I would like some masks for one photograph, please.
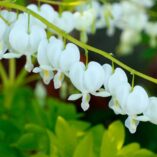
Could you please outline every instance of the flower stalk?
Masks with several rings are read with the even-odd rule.
[[[26,7],[15,4],[8,2],[1,1],[0,4],[0,6],[8,8],[17,9],[17,10],[25,12],[33,16],[38,19],[50,28],[54,30],[58,34],[63,37],[82,48],[92,52],[100,55],[110,60],[114,63],[121,67],[127,71],[135,75],[151,82],[157,84],[157,79],[154,78],[144,74],[132,68],[110,55],[110,53],[106,52],[91,46],[82,42],[81,42],[73,37],[69,35],[63,31],[53,24],[49,22],[45,19],[36,13],[32,11],[31,10],[26,8]],[[41,0],[42,2],[45,0]]]

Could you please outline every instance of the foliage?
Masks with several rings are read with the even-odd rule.
[[[50,98],[46,101],[45,106],[40,106],[33,93],[31,89],[27,88],[21,88],[23,89],[16,90],[14,95],[13,102],[10,109],[5,109],[4,97],[1,93],[0,100],[1,109],[0,118],[0,156],[7,157],[74,157],[153,157],[156,155],[151,152],[145,149],[140,149],[139,143],[133,143],[126,146],[123,146],[125,138],[124,128],[121,122],[117,121],[111,124],[107,130],[105,129],[103,125],[99,125],[92,127],[90,123],[79,120],[80,114],[77,113],[74,105],[61,102],[55,99]]]

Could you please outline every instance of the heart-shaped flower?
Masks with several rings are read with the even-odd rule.
[[[37,52],[39,44],[41,40],[46,38],[46,32],[40,27],[36,25],[30,25],[28,26],[29,21],[25,20],[19,20],[21,21],[17,21],[11,31],[9,36],[9,40],[11,47],[15,50],[14,54],[15,53],[22,56],[23,55],[25,55],[27,60],[25,66],[26,70],[30,72],[32,70],[33,66],[33,65],[31,61],[31,56],[35,53]],[[11,53],[10,55],[12,55]]]
[[[4,19],[0,19],[0,31],[1,29],[0,37],[0,58],[1,60],[4,56],[4,54],[10,46],[9,45],[8,39],[10,31],[10,30],[12,26],[15,21],[16,17],[16,14],[13,12],[11,12],[4,10],[0,12],[0,14],[3,18]]]
[[[149,100],[149,104],[146,110],[144,111],[142,116],[136,117],[139,119],[137,120],[144,121],[149,121],[154,124],[157,124],[157,97],[150,97]]]
[[[53,7],[47,4],[44,4],[39,7],[38,6],[34,4],[31,4],[27,6],[27,8],[33,11],[41,16],[47,20],[52,23],[54,23],[54,20],[58,14],[57,13],[53,8]],[[42,27],[43,28],[47,28],[47,26],[39,20],[32,16],[30,18],[32,24],[34,25],[34,24]],[[26,13],[25,16],[28,16]]]
[[[103,85],[105,74],[103,68],[99,63],[93,61],[88,64],[87,69],[85,66],[82,62],[75,63],[71,68],[70,71],[69,76],[72,83],[81,93],[82,94],[74,94],[69,97],[68,100],[76,100],[82,97],[82,101],[81,105],[82,109],[86,111],[89,108],[90,94],[98,96],[97,92],[101,87]],[[100,96],[108,96],[104,91],[102,95],[101,93]]]
[[[35,68],[34,67],[33,72],[38,73],[40,73],[41,77],[42,77],[45,84],[49,84],[51,80],[53,77],[53,69],[50,64],[48,58],[48,54],[47,56],[49,41],[47,39],[43,39],[40,43],[38,49],[37,56],[37,58],[39,65],[40,66]]]
[[[65,11],[60,15],[59,14],[55,17],[54,22],[54,24],[64,31],[68,33],[72,32],[75,26],[74,16],[71,12]]]
[[[54,69],[55,70],[57,71],[56,75],[54,77],[54,83],[55,89],[57,89],[61,87],[64,77],[64,75],[66,75],[68,76],[69,71],[71,67],[74,63],[79,62],[80,58],[80,53],[78,48],[75,44],[71,43],[68,43],[64,49],[64,46],[63,41],[54,37],[53,36],[50,40],[50,44],[48,46],[48,58],[50,63]]]
[[[139,123],[138,117],[137,115],[141,114],[146,111],[147,108],[149,104],[149,99],[147,94],[145,90],[140,86],[135,86],[128,96],[128,97],[126,101],[126,105],[123,106],[123,108],[125,111],[127,115],[128,113],[128,117],[125,122],[126,127],[130,130],[131,133],[135,133],[136,131],[136,129]]]

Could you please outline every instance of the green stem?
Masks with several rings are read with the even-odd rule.
[[[46,24],[48,27],[52,29],[59,34],[65,38],[66,38],[73,43],[74,43],[80,47],[84,49],[87,49],[88,51],[92,51],[92,52],[100,55],[110,60],[121,67],[133,74],[138,76],[144,79],[154,83],[157,84],[157,79],[154,78],[144,74],[128,66],[115,58],[108,53],[104,51],[98,49],[86,44],[81,42],[73,37],[69,35],[53,24],[49,22],[45,19],[36,13],[32,11],[25,7],[15,4],[14,4],[7,2],[0,2],[0,6],[2,6],[8,8],[18,9],[19,10],[27,13],[30,14],[38,19],[42,22]]]
[[[5,85],[6,85],[8,80],[6,72],[2,63],[1,61],[0,64],[0,76],[4,84]]]
[[[37,1],[48,3],[53,5],[64,6],[76,6],[81,5],[87,3],[87,1],[83,1],[69,2],[61,2],[49,0],[39,0]]]
[[[2,19],[9,27],[10,23],[1,15],[0,14],[0,19]]]
[[[89,60],[88,50],[86,48],[85,50],[86,62],[86,68],[87,68]]]
[[[26,80],[22,83],[23,85],[36,81],[40,79],[40,76],[37,74],[33,74],[35,75],[32,75],[26,78]]]
[[[14,83],[14,82],[16,75],[16,63],[15,59],[10,59],[9,62],[9,72],[10,84],[13,85]]]
[[[24,78],[27,76],[28,72],[23,68],[20,72],[16,79],[16,84],[17,86],[21,84],[22,83]]]
[[[132,86],[131,91],[133,91],[135,83],[135,76],[136,75],[132,74]]]

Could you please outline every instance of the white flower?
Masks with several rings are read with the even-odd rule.
[[[55,70],[57,71],[56,75],[54,77],[54,83],[55,89],[57,89],[61,87],[64,77],[64,75],[66,75],[68,76],[69,71],[71,67],[74,63],[79,62],[80,58],[80,53],[78,48],[75,44],[69,43],[66,46],[64,50],[64,45],[62,40],[58,39],[57,39],[54,37],[53,36],[50,40],[50,44],[48,46],[48,58],[50,63],[54,69]]]
[[[45,84],[49,84],[53,77],[53,69],[50,64],[48,58],[48,54],[47,56],[48,48],[47,50],[49,42],[47,39],[43,39],[40,43],[38,49],[37,58],[39,65],[40,66],[35,68],[34,67],[33,72],[38,73],[40,73],[41,77],[42,77]]]
[[[44,4],[39,7],[41,8],[38,8],[38,6],[34,4],[31,4],[27,6],[27,8],[33,11],[41,16],[47,20],[52,23],[54,23],[54,19],[56,18],[57,14],[57,13],[53,8],[53,7],[47,4]],[[34,17],[32,16],[30,17],[31,19],[31,23],[35,24],[42,27],[42,28],[46,28],[47,26],[43,23]],[[27,16],[27,14],[24,15]]]
[[[130,119],[126,120],[126,125],[129,129],[131,133],[134,133],[136,130],[137,124],[138,126],[138,121],[139,121],[137,117],[136,116],[142,113],[147,109],[149,102],[148,96],[146,92],[143,88],[139,86],[135,86],[133,90],[129,95],[127,100],[125,108],[126,112],[129,116],[129,118]]]
[[[0,20],[0,31],[1,29],[0,36],[0,59],[2,59],[5,52],[6,52],[7,48],[4,42],[4,38],[7,27],[7,25],[1,18]]]
[[[154,0],[141,0],[143,1],[137,0],[130,0],[136,4],[134,5],[140,5],[141,6],[150,8],[151,7],[154,5]]]
[[[19,55],[20,56],[25,55],[26,57],[26,64],[25,66],[26,70],[30,72],[32,70],[33,66],[32,62],[31,61],[31,56],[36,53],[40,42],[42,39],[46,38],[46,34],[44,30],[40,27],[36,25],[29,25],[28,27],[28,21],[26,20],[19,20],[21,21],[17,21],[11,31],[9,37],[9,41],[11,46],[15,52],[12,53]],[[15,56],[11,53],[9,53],[10,56]]]
[[[139,43],[141,39],[141,34],[133,29],[125,29],[122,33],[120,37],[120,43],[118,48],[118,52],[120,55],[124,55],[128,54],[132,52],[135,45]],[[135,40],[132,40],[133,39]]]
[[[76,63],[71,67],[69,76],[72,83],[81,93],[82,94],[74,94],[69,97],[68,100],[76,100],[82,97],[82,101],[81,106],[84,111],[85,111],[89,108],[90,94],[94,95],[105,96],[109,96],[104,91],[99,94],[97,93],[103,84],[105,75],[103,68],[99,63],[93,61],[89,63],[87,69],[86,69],[85,65],[81,62]]]
[[[126,103],[128,96],[130,93],[131,88],[129,83],[125,82],[119,82],[119,84],[117,80],[117,84],[114,88],[114,95],[113,93],[112,98],[109,103],[109,108],[111,108],[115,113],[116,114],[120,114],[125,115],[126,113],[125,108],[124,110],[124,105],[125,107]]]
[[[143,113],[143,116],[139,116],[138,119],[138,120],[143,121],[149,121],[153,123],[153,124],[157,124],[157,97],[150,97],[149,100],[149,104],[147,108]]]
[[[56,18],[55,16],[54,24],[64,31],[68,33],[72,32],[75,27],[74,15],[70,12],[66,11],[64,11],[61,15],[57,14]]]
[[[9,44],[8,39],[9,33],[13,23],[14,22],[16,18],[16,14],[13,12],[11,12],[4,10],[0,12],[1,16],[7,21],[5,22],[4,20],[0,19],[0,31],[1,29],[0,38],[0,59],[4,57],[4,53],[6,52],[9,47]]]
[[[113,73],[111,70],[112,70],[110,66],[110,69],[108,66],[108,76],[107,74],[108,80],[105,80],[104,85],[105,89],[112,95],[116,94],[115,93],[115,89],[119,84],[123,83],[127,83],[128,81],[128,79],[126,73],[120,68],[116,68]],[[107,68],[106,69],[107,71]]]
[[[76,24],[75,27],[77,30],[86,32],[91,26],[93,22],[95,17],[93,15],[93,10],[92,9],[88,9],[88,10],[81,12],[83,13],[79,12],[76,12],[74,13],[75,21]]]
[[[105,73],[104,82],[104,86],[106,91],[109,91],[108,87],[108,83],[109,79],[113,72],[112,67],[112,66],[108,64],[104,64],[103,67]]]
[[[114,73],[109,77],[108,81],[105,82],[108,82],[104,84],[107,88],[110,93],[111,93],[112,97],[112,98],[109,103],[109,106],[115,113],[116,114],[128,115],[128,117],[125,123],[126,127],[130,130],[131,133],[134,133],[136,130],[137,126],[139,123],[139,121],[138,116],[143,113],[146,109],[148,105],[148,96],[145,90],[140,86],[136,86],[132,89],[128,81],[127,77],[125,73],[122,69],[118,68],[116,68]],[[108,66],[109,71],[111,72],[111,67]]]
[[[145,31],[150,37],[150,44],[153,48],[154,47],[157,45],[157,39],[156,41],[157,33],[157,22],[149,22],[149,24],[148,22],[146,26],[145,24]]]

